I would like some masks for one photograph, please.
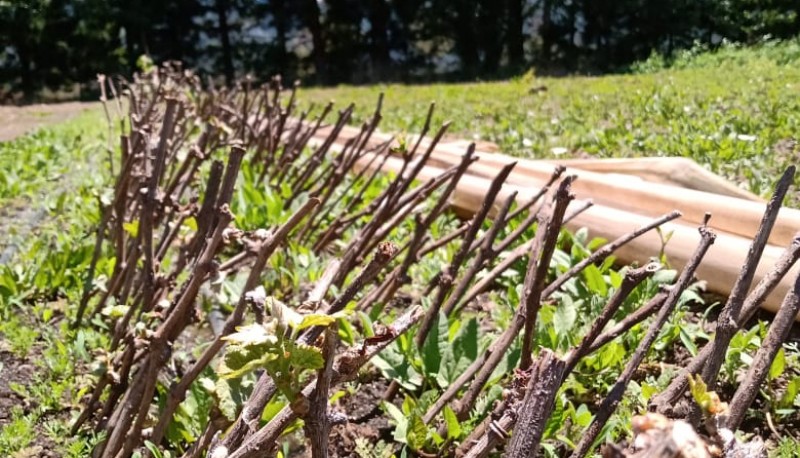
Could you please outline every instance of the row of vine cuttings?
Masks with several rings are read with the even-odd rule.
[[[233,89],[202,89],[196,76],[165,66],[116,88],[111,79],[101,81],[119,97],[107,103],[122,126],[111,199],[102,207],[95,251],[75,325],[108,327],[109,346],[98,353],[102,368],[72,432],[93,431],[101,435],[94,455],[108,458],[161,453],[238,458],[289,451],[286,437],[303,437],[313,457],[328,456],[332,430],[386,413],[394,425],[388,448],[416,453],[478,457],[504,449],[509,456],[532,456],[545,438],[566,435],[580,439],[568,448],[562,440],[560,453],[580,457],[592,450],[641,363],[691,286],[693,274],[715,235],[704,225],[694,258],[673,276],[659,263],[613,269],[614,250],[680,215],[674,211],[613,241],[590,241],[563,231],[564,223],[586,208],[570,208],[573,177],[556,167],[548,185],[526,195],[500,192],[513,164],[498,170],[477,213],[461,219],[448,207],[473,162],[474,147],[467,148],[459,164],[430,179],[419,175],[448,126],[431,131],[432,105],[420,135],[401,142],[369,142],[381,119],[381,101],[355,137],[339,141],[340,131],[355,119],[353,105],[336,112],[332,104],[299,111],[295,88],[284,90],[278,78],[258,88],[246,81]],[[570,421],[560,398],[570,380],[591,378],[599,372],[593,358],[621,336],[632,345],[605,392],[598,393],[591,422]],[[758,370],[776,356],[773,340],[780,341],[797,310],[798,298],[792,291],[729,407],[711,403],[720,431],[737,429],[764,376]],[[689,362],[667,390],[651,398],[655,411],[690,419],[699,407],[682,396],[696,373],[712,387],[728,342],[718,337]],[[724,337],[742,326],[798,257],[798,244],[792,246],[772,273],[748,295],[741,293],[726,304],[729,327],[717,332]],[[378,378],[382,388],[360,418],[335,401]],[[754,257],[742,268],[741,291],[747,292],[766,237],[754,240]],[[790,169],[776,193],[779,203],[794,172]],[[383,171],[387,160],[403,163],[398,173]],[[779,205],[771,205],[761,231],[770,232],[770,215]],[[550,416],[559,402],[561,417]],[[578,312],[564,315],[568,303]]]

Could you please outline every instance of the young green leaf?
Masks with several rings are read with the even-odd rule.
[[[778,402],[778,406],[783,409],[788,409],[796,406],[800,408],[800,377],[793,377],[789,383],[788,383],[785,391]]]
[[[413,412],[408,423],[409,427],[407,433],[408,445],[415,450],[420,450],[424,448],[429,435],[428,432],[428,428],[422,420],[419,414]]]
[[[392,419],[395,425],[395,428],[393,436],[394,440],[400,443],[408,444],[407,436],[408,426],[408,417],[394,405],[388,402],[384,401],[382,405],[384,409]]]
[[[583,274],[588,288],[592,292],[601,296],[605,296],[607,293],[607,285],[599,268],[593,264],[590,264],[584,269]]]
[[[577,306],[580,301],[578,303],[574,302],[569,296],[563,296],[562,300],[556,308],[553,318],[553,327],[557,335],[561,337],[569,335],[576,322],[577,314]]]
[[[287,345],[287,349],[288,355],[286,355],[289,360],[294,367],[305,369],[314,370],[320,369],[324,364],[324,359],[321,350],[316,347],[299,343],[295,343],[291,345]]]
[[[278,355],[274,353],[264,352],[259,356],[247,359],[247,356],[259,354],[256,352],[249,352],[245,354],[229,350],[225,356],[223,364],[221,364],[218,370],[218,374],[223,378],[228,379],[238,378],[260,367],[264,367],[269,363],[278,359]]]
[[[769,372],[769,379],[773,380],[777,378],[784,373],[785,365],[785,352],[782,347],[777,353],[770,367]]]
[[[123,224],[123,228],[132,238],[136,238],[138,235],[139,222],[138,220],[126,223]]]
[[[301,315],[302,318],[300,319],[299,323],[295,324],[289,323],[295,330],[301,330],[309,327],[316,326],[327,326],[335,322],[339,314],[330,315],[324,314],[309,314],[307,315]]]
[[[213,394],[217,400],[217,404],[220,411],[228,420],[233,421],[236,419],[238,411],[237,407],[237,403],[234,399],[231,384],[239,384],[234,380],[228,380],[224,378],[219,378],[213,386]]]
[[[222,337],[223,340],[243,346],[257,345],[262,344],[274,345],[277,344],[278,340],[277,336],[273,333],[269,332],[263,325],[257,324],[250,324],[252,325],[241,326],[237,328],[237,332],[231,334],[227,336]]]
[[[451,440],[458,439],[461,434],[461,426],[455,414],[449,406],[445,406],[443,412],[444,417],[447,428],[447,438]]]
[[[445,352],[451,351],[448,340],[448,329],[446,316],[441,311],[425,340],[422,349],[422,359],[425,371],[429,375],[436,375],[439,371],[441,362]]]

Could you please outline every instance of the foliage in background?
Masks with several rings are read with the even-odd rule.
[[[438,117],[456,121],[452,132],[467,133],[496,141],[516,154],[529,154],[535,149],[554,156],[587,152],[603,156],[632,156],[652,151],[690,156],[732,178],[749,171],[743,182],[764,193],[785,158],[763,153],[776,150],[782,140],[795,140],[798,124],[798,70],[750,55],[737,72],[720,72],[703,65],[646,75],[564,79],[528,77],[501,83],[471,85],[401,86],[306,91],[303,98],[355,100],[366,115],[379,90],[387,91],[384,129],[402,129],[414,133],[421,123],[421,109],[432,99],[439,100]],[[0,332],[15,355],[22,356],[39,347],[46,350],[37,365],[38,379],[17,390],[38,407],[28,411],[14,410],[11,424],[0,433],[0,455],[11,454],[30,445],[46,424],[47,437],[58,443],[66,456],[86,456],[94,437],[66,438],[68,418],[48,416],[64,407],[75,408],[85,386],[92,350],[109,345],[91,330],[69,331],[65,325],[80,296],[79,281],[91,258],[91,227],[97,223],[96,201],[103,198],[103,174],[90,172],[102,169],[105,125],[96,114],[56,131],[45,132],[0,146],[0,159],[24,158],[8,169],[0,190],[0,208],[5,210],[26,199],[34,199],[48,211],[47,223],[26,234],[15,260],[0,271]],[[395,344],[376,363],[377,369],[401,382],[406,392],[402,406],[384,405],[386,415],[395,425],[394,437],[402,444],[435,447],[461,439],[475,425],[448,421],[446,437],[431,429],[420,428],[416,419],[436,392],[456,375],[463,362],[485,347],[497,329],[476,329],[478,315],[471,312],[447,321],[441,320],[421,352],[410,342]],[[645,330],[641,327],[583,362],[558,398],[546,435],[545,452],[550,457],[569,448],[591,419],[590,407],[607,389]],[[556,304],[544,306],[536,342],[545,347],[563,350],[581,334],[585,317],[594,316],[602,301],[613,293],[620,272],[605,263],[570,282]],[[643,407],[649,397],[667,383],[669,373],[660,377],[645,376],[631,386],[618,415],[601,436],[604,441],[629,435],[629,418]],[[779,422],[796,417],[798,361],[796,348],[787,348],[784,366],[772,379],[784,374],[791,382],[768,387],[764,396]],[[685,308],[666,327],[651,356],[653,362],[681,345],[691,354],[708,339],[701,324],[688,321]],[[176,416],[176,426],[168,437],[175,448],[194,439],[204,425],[197,419],[207,413],[210,395],[221,395],[213,389],[194,389]],[[280,210],[259,212],[258,208],[268,208],[273,198],[262,191],[245,169],[243,186],[233,205],[243,229],[264,226],[263,218],[277,217]],[[736,337],[724,371],[725,379],[730,384],[748,363],[765,330],[758,326]],[[563,232],[552,269],[562,270],[583,258],[598,245],[582,231],[572,235]],[[503,279],[505,291],[492,296],[494,321],[501,327],[517,304],[524,266],[520,266]],[[291,247],[274,267],[297,266],[320,270],[308,255]],[[475,407],[484,411],[502,394],[495,383]],[[798,444],[788,438],[778,445],[775,456],[795,456]],[[289,271],[280,271],[281,281],[296,281]],[[281,405],[268,407],[265,417],[275,413]],[[67,176],[81,177],[67,188]],[[100,279],[111,267],[99,265]],[[641,287],[653,289],[661,277]]]
[[[20,91],[30,101],[42,87],[56,90],[79,82],[83,98],[95,97],[90,84],[97,72],[130,76],[140,55],[149,54],[157,63],[178,59],[193,69],[211,75],[224,75],[227,84],[248,73],[262,81],[274,74],[315,84],[356,83],[387,81],[469,80],[514,75],[530,67],[556,72],[601,72],[617,70],[655,53],[669,57],[698,43],[714,48],[724,41],[753,44],[767,37],[784,40],[800,34],[800,4],[793,0],[663,0],[598,2],[591,0],[402,0],[109,0],[0,0],[0,91]],[[18,100],[18,95],[6,94],[8,98]]]
[[[461,84],[350,86],[308,90],[309,98],[322,102],[329,99],[355,102],[359,116],[365,120],[378,93],[384,92],[386,111],[381,127],[385,130],[413,132],[413,126],[419,125],[426,106],[432,101],[439,101],[434,122],[453,121],[448,133],[459,138],[495,142],[504,153],[535,158],[584,158],[666,156],[688,157],[757,194],[767,194],[782,170],[796,161],[800,128],[800,70],[797,65],[798,41],[768,43],[754,49],[729,46],[718,52],[688,52],[677,60],[675,69],[659,71],[653,66],[644,74],[562,78],[542,77],[532,73],[508,81]],[[800,204],[797,194],[790,199],[793,206]]]
[[[0,162],[5,165],[0,174],[0,331],[0,380],[10,380],[11,400],[15,405],[0,425],[0,456],[37,456],[47,450],[66,457],[86,457],[97,437],[70,437],[69,430],[71,415],[76,414],[90,382],[88,375],[96,368],[95,350],[109,345],[102,333],[89,328],[70,330],[68,320],[81,296],[83,275],[91,260],[93,243],[88,235],[97,221],[96,208],[104,174],[99,173],[105,153],[105,132],[100,112],[94,110],[62,126],[46,130],[0,145]],[[33,366],[29,378],[24,375],[24,365]],[[105,263],[99,267],[104,271],[109,265]]]
[[[698,69],[703,68],[710,69],[733,68],[744,66],[753,66],[757,61],[763,65],[790,66],[796,66],[800,61],[800,37],[788,40],[777,40],[769,38],[751,46],[744,46],[735,42],[725,41],[718,47],[712,50],[710,46],[699,42],[690,48],[678,51],[670,55],[654,53],[645,60],[636,62],[629,67],[633,73],[649,73],[656,72],[666,69]]]

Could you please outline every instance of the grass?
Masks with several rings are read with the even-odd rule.
[[[65,178],[74,179],[74,177],[91,178],[91,175],[82,176],[79,172],[88,165],[93,166],[105,157],[104,149],[106,141],[102,127],[106,125],[100,110],[88,110],[74,120],[50,129],[42,129],[35,133],[7,142],[0,142],[0,163],[4,164],[0,172],[0,209],[4,208],[8,202],[15,198],[30,197],[37,193],[57,189],[59,180]]]
[[[356,102],[361,119],[369,115],[379,92],[385,92],[383,131],[417,132],[430,101],[439,101],[435,121],[452,120],[451,135],[494,142],[510,154],[534,157],[572,156],[631,157],[657,155],[686,156],[762,195],[768,192],[781,169],[794,161],[800,122],[800,69],[791,58],[793,42],[762,52],[726,48],[727,58],[700,53],[669,62],[655,57],[634,69],[641,73],[598,77],[540,78],[532,73],[510,81],[418,86],[394,85],[303,90],[302,100]],[[0,145],[0,163],[10,165],[0,170],[0,215],[15,215],[22,208],[40,208],[44,217],[29,226],[19,226],[8,216],[0,224],[0,252],[12,243],[18,247],[10,263],[0,266],[0,334],[2,341],[1,381],[22,361],[35,367],[31,378],[10,383],[9,388],[24,400],[0,430],[0,456],[37,452],[42,445],[62,456],[88,456],[96,436],[68,437],[69,422],[76,413],[98,359],[93,353],[108,346],[101,326],[70,330],[67,325],[77,306],[94,239],[90,230],[97,221],[97,201],[105,198],[107,186],[105,169],[105,123],[99,110],[55,128]],[[548,445],[575,440],[592,417],[581,398],[604,392],[637,342],[635,337],[614,344],[585,363],[557,400]],[[564,349],[581,333],[572,326],[578,316],[594,316],[617,271],[601,265],[599,291],[583,291],[590,282],[576,282],[571,287],[588,301],[567,303],[567,294],[559,307],[545,306],[541,319],[541,345]],[[406,365],[420,373],[401,382],[439,389],[440,378],[454,375],[443,363],[435,368],[420,354],[404,359],[402,345],[382,355],[382,371],[396,370],[391,364]],[[253,178],[245,176],[233,206],[241,225],[261,228],[280,213],[247,211],[271,205],[270,197],[259,192]],[[674,345],[683,345],[690,353],[707,338],[699,324],[685,321],[685,309],[676,315],[657,344],[653,358],[664,355]],[[633,384],[617,416],[604,437],[617,438],[629,431],[628,418],[642,407],[650,395],[668,381],[663,377]],[[757,326],[734,341],[725,376],[732,382],[763,337],[764,328]],[[784,382],[770,381],[781,387],[761,404],[774,411],[777,423],[796,415],[800,398],[779,402]],[[565,236],[564,245],[582,248],[557,255],[560,269],[585,256],[593,242],[580,233]],[[520,278],[507,277],[506,293],[497,297],[496,321],[503,323],[516,303]],[[787,347],[784,366],[778,375],[800,386],[798,351]],[[470,317],[444,328],[441,335],[450,334],[454,361],[459,361],[461,330],[471,329]],[[774,456],[795,456],[799,443],[786,437],[775,446]],[[395,419],[398,423],[417,414],[419,400],[409,402]],[[100,279],[113,261],[104,259],[98,267]],[[488,389],[485,404],[502,393]],[[378,451],[362,443],[364,454]],[[492,336],[480,335],[482,347]],[[790,200],[796,206],[800,200],[796,193]],[[188,415],[180,424],[197,420]]]
[[[677,51],[673,56],[668,57],[655,53],[647,60],[634,63],[629,70],[635,73],[647,73],[667,69],[692,69],[707,68],[728,69],[751,65],[756,62],[776,64],[782,66],[797,65],[800,61],[800,38],[785,41],[775,40],[766,37],[762,42],[751,46],[746,46],[725,41],[716,49],[712,53],[708,45],[699,43],[691,49]]]
[[[344,103],[355,102],[359,119],[364,119],[372,112],[379,93],[385,93],[382,130],[415,132],[421,128],[428,104],[437,101],[435,122],[452,121],[449,133],[456,137],[494,142],[506,153],[533,158],[556,157],[601,157],[679,156],[688,157],[757,194],[766,195],[784,167],[794,162],[800,148],[794,143],[800,131],[800,68],[791,57],[800,45],[793,42],[782,45],[771,44],[768,52],[725,48],[723,58],[697,52],[684,57],[674,69],[660,69],[655,63],[639,68],[649,73],[567,78],[537,77],[534,72],[508,81],[410,86],[397,84],[359,87],[346,86],[305,90],[305,98],[322,102],[332,99]],[[795,194],[790,200],[795,207],[800,203],[800,196]]]
[[[88,236],[96,219],[96,202],[103,176],[97,159],[106,155],[102,112],[95,110],[83,114],[70,122],[0,145],[0,162],[8,165],[0,174],[0,240],[0,249],[10,260],[0,267],[0,354],[2,360],[0,379],[19,401],[0,430],[0,456],[40,456],[46,451],[59,456],[88,456],[93,437],[69,437],[69,422],[78,411],[94,358],[91,350],[104,347],[101,335],[91,329],[71,330],[68,326],[68,318],[80,299],[82,274],[90,260],[93,240]]]

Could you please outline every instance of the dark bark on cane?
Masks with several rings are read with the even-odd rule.
[[[726,426],[732,430],[738,429],[748,409],[763,386],[773,361],[788,337],[800,309],[800,274],[795,279],[793,287],[786,296],[777,314],[771,324],[764,341],[754,357],[746,376],[735,393],[729,407],[729,413],[728,418],[725,422]]]
[[[751,319],[760,308],[766,298],[775,288],[800,258],[800,233],[793,240],[792,244],[784,251],[779,259],[770,271],[753,289],[743,304],[741,312],[736,325],[741,329]],[[672,415],[676,404],[688,387],[688,377],[700,373],[712,352],[712,345],[706,345],[679,373],[665,390],[652,398],[650,402],[650,407],[660,413],[667,415]]]
[[[519,417],[508,448],[503,456],[511,458],[533,457],[537,455],[539,444],[548,420],[554,406],[554,402],[564,374],[565,363],[557,358],[553,353],[547,350],[543,350],[533,367],[533,371],[524,400],[518,411]]]
[[[661,269],[661,265],[657,263],[651,263],[643,267],[635,269],[631,269],[626,272],[620,286],[598,316],[592,323],[589,330],[578,346],[569,351],[566,357],[565,364],[564,377],[570,374],[575,367],[580,359],[589,354],[589,350],[605,326],[610,321],[633,290],[638,285],[657,271]]]
[[[755,237],[749,249],[745,262],[727,301],[718,318],[716,331],[712,345],[711,353],[702,371],[702,377],[709,388],[713,390],[719,371],[722,366],[729,343],[739,328],[737,321],[741,313],[742,305],[749,290],[762,254],[767,244],[769,236],[774,225],[784,198],[794,180],[795,166],[790,166],[784,173],[777,185],[776,189],[767,205],[765,212]]]
[[[516,163],[512,163],[504,166],[492,182],[487,192],[486,197],[479,210],[472,219],[459,249],[448,266],[444,269],[438,277],[437,286],[437,293],[426,314],[415,338],[416,345],[421,348],[434,322],[438,318],[440,309],[451,288],[457,274],[467,256],[469,248],[477,233],[490,211],[499,192]]]
[[[534,336],[536,319],[540,308],[544,283],[560,230],[567,207],[574,198],[570,191],[571,184],[577,177],[569,176],[563,179],[555,192],[553,210],[547,221],[545,230],[546,236],[542,245],[540,259],[534,256],[530,257],[525,283],[523,287],[523,295],[520,308],[524,307],[526,315],[522,345],[522,354],[520,364],[522,370],[527,370],[532,362],[532,348]]]
[[[337,329],[336,325],[331,325],[325,332],[322,350],[325,363],[324,367],[318,371],[316,385],[309,398],[310,409],[305,417],[305,425],[306,435],[310,440],[312,458],[328,458],[328,441],[332,423],[329,417],[328,404],[336,345],[338,341]]]
[[[651,324],[645,336],[638,346],[633,356],[629,361],[597,411],[594,419],[571,455],[571,458],[581,458],[587,454],[600,431],[617,407],[635,371],[642,362],[661,329],[676,307],[681,294],[689,285],[699,264],[716,237],[717,236],[704,225],[699,229],[701,237],[700,243],[675,284],[670,291],[666,300],[655,319]]]

